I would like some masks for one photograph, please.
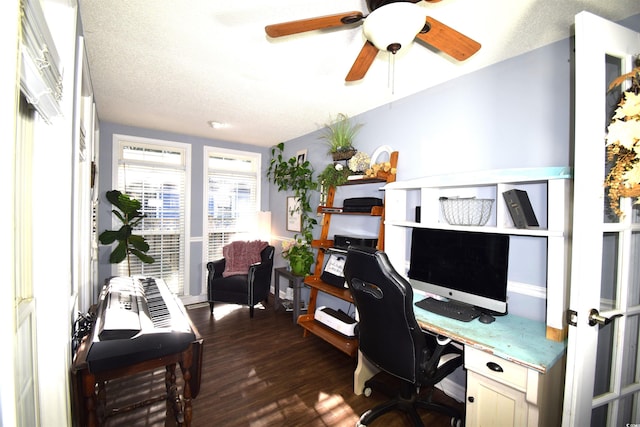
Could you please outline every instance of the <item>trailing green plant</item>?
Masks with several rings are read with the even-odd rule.
[[[149,245],[143,236],[133,234],[133,230],[145,216],[140,212],[141,202],[117,190],[106,191],[106,198],[113,206],[112,212],[120,221],[123,225],[117,230],[105,230],[99,236],[100,244],[109,245],[117,241],[118,243],[110,255],[109,262],[116,265],[125,259],[127,260],[128,274],[131,275],[130,255],[133,254],[144,263],[151,263],[155,262],[154,258],[146,254],[149,250]]]
[[[308,242],[312,241],[312,234],[313,228],[317,223],[315,217],[311,215],[312,211],[310,203],[310,198],[313,191],[317,190],[318,184],[313,178],[313,170],[308,159],[301,163],[294,157],[287,159],[283,157],[284,143],[280,143],[271,148],[271,157],[267,173],[267,179],[277,185],[279,191],[293,191],[294,195],[299,201],[299,207],[302,225],[301,228],[301,234],[303,239]]]
[[[327,142],[330,154],[346,151],[354,150],[353,143],[354,138],[361,128],[363,124],[354,124],[348,116],[340,112],[332,123],[327,124],[324,133],[321,137],[323,139]]]
[[[327,189],[332,186],[338,186],[343,184],[348,181],[348,177],[352,172],[341,164],[339,163],[330,163],[318,176],[318,182]]]

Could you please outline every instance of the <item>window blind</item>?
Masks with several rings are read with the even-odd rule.
[[[118,186],[119,190],[140,201],[142,205],[142,212],[145,216],[134,233],[144,236],[150,247],[148,254],[156,260],[153,264],[145,264],[135,257],[131,257],[131,275],[140,274],[164,279],[172,292],[180,295],[184,294],[185,261],[185,179],[186,173],[181,160],[183,153],[166,148],[158,149],[135,145],[122,147],[122,157],[118,169]],[[117,266],[118,275],[128,275],[126,261]]]
[[[209,167],[207,183],[207,210],[206,233],[207,239],[206,252],[206,259],[211,260],[222,258],[222,247],[231,241],[239,238],[252,239],[257,235],[258,228],[257,201],[258,166],[256,160],[240,156],[236,157],[229,155],[221,156],[213,154],[209,156]]]
[[[53,117],[61,115],[60,101],[62,97],[62,79],[60,59],[43,13],[39,0],[22,0],[21,31],[20,51],[22,63],[20,69],[20,76],[21,90],[30,104],[32,104],[45,121],[49,123]]]

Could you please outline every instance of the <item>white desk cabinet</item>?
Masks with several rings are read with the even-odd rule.
[[[543,167],[480,171],[431,176],[410,180],[393,182],[385,186],[385,248],[395,269],[401,273],[405,272],[409,256],[412,228],[419,227],[493,233],[502,233],[530,239],[546,239],[546,337],[561,342],[566,338],[565,314],[568,304],[567,300],[570,204],[572,187],[572,170],[568,167]],[[495,200],[488,223],[483,226],[463,226],[449,225],[441,215],[440,197],[466,197],[489,198]],[[515,228],[503,196],[504,191],[518,189],[527,191],[540,226],[526,229]],[[416,207],[420,207],[420,218],[416,218]]]
[[[483,351],[465,346],[465,366],[467,370],[466,411],[466,427],[517,427],[522,426],[537,427],[559,426],[561,421],[562,385],[563,363],[558,363],[544,375],[539,372],[497,357]]]

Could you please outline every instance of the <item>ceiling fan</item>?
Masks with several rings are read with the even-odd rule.
[[[354,11],[269,25],[264,28],[269,37],[281,37],[315,30],[340,27],[358,23],[362,23],[366,40],[360,52],[346,77],[345,81],[357,81],[364,77],[374,60],[379,50],[388,51],[394,54],[404,46],[408,46],[413,40],[417,39],[445,53],[459,61],[465,60],[477,52],[482,47],[479,43],[431,17],[425,15],[423,9],[415,4],[422,0],[367,0],[367,6],[370,12],[367,16],[358,11]],[[433,3],[441,0],[424,0]]]

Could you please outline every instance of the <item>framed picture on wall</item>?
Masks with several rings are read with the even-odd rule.
[[[297,164],[303,164],[307,159],[307,149],[303,149],[305,150],[300,150],[296,152]]]
[[[286,227],[287,231],[301,232],[301,217],[300,204],[299,199],[291,196],[287,198],[287,204],[286,208],[287,216]]]

